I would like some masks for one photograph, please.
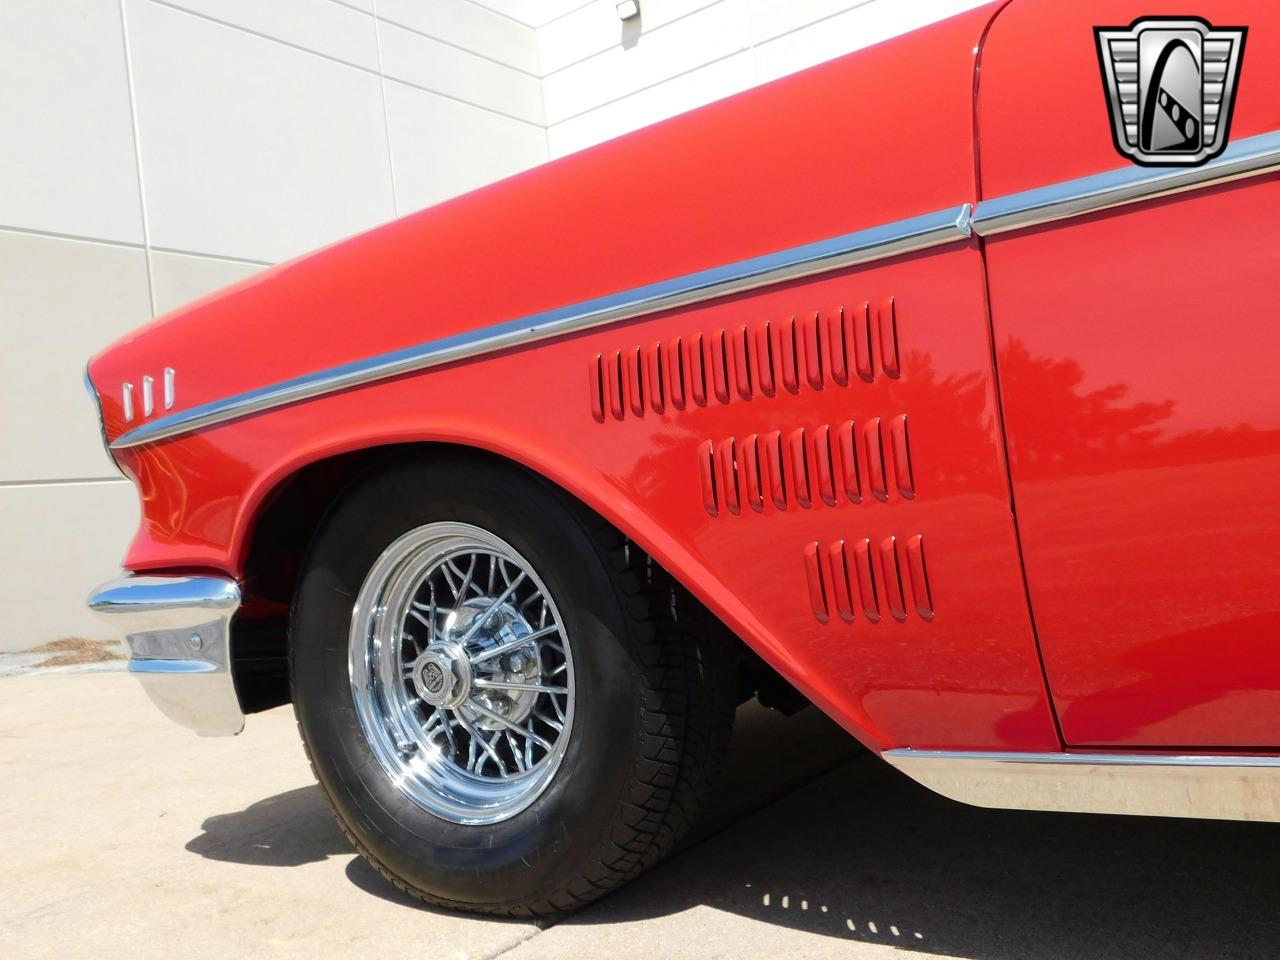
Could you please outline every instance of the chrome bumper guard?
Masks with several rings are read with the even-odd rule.
[[[242,601],[237,583],[230,579],[215,577],[179,577],[131,576],[104,583],[88,599],[89,608],[111,622],[122,635],[129,649],[129,671],[137,675],[151,699],[167,717],[205,737],[237,735],[244,727],[244,717],[231,673],[230,624]]]

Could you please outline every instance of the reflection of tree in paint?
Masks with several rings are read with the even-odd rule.
[[[1019,479],[1031,480],[1187,463],[1207,463],[1280,453],[1280,431],[1260,430],[1244,424],[1172,433],[1175,400],[1125,402],[1129,394],[1129,385],[1113,384],[1085,391],[1085,370],[1076,360],[1034,356],[1022,341],[1012,337],[999,353],[998,363],[1007,409],[1010,445]]]
[[[1082,389],[1086,372],[1076,360],[1033,356],[1024,343],[1013,337],[999,354],[999,369],[1005,396],[1012,408],[1007,411],[1019,472],[1028,478],[1061,475],[1078,471],[1081,463],[1104,456],[1112,460],[1126,460],[1150,451],[1160,436],[1158,425],[1172,414],[1174,401],[1124,403],[1129,387],[1117,383],[1087,392]],[[1034,417],[1034,430],[1019,431],[1016,424]]]
[[[958,483],[996,479],[999,463],[992,450],[995,440],[995,412],[989,387],[989,376],[984,369],[942,376],[936,371],[931,353],[910,350],[904,358],[902,379],[892,385],[892,407],[913,416],[928,417],[928,458],[923,467],[928,470],[933,484],[954,481]],[[946,415],[945,429],[934,419]]]

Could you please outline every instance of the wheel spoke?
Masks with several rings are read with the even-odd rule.
[[[560,723],[550,718],[538,711],[534,711],[533,716],[545,723],[558,732],[563,731],[563,724]]]
[[[504,731],[504,736],[510,750],[514,759],[519,772],[525,772],[528,768],[526,758],[522,756],[520,747],[515,741],[515,739],[511,731]],[[527,747],[528,742],[527,739],[525,742]]]
[[[441,521],[409,532],[380,558],[355,602],[354,614],[365,637],[360,651],[353,645],[348,667],[360,722],[383,767],[401,791],[432,813],[456,823],[495,823],[523,810],[547,785],[561,763],[574,721],[575,674],[572,641],[549,593],[528,561],[492,534],[464,523]],[[443,687],[437,667],[446,674]]]
[[[497,752],[495,745],[501,737],[501,733],[495,731],[491,739],[485,740],[482,736],[481,744],[484,749],[493,760],[497,768],[499,775],[504,778],[510,775],[510,771]]]
[[[449,562],[445,561],[439,568],[439,570],[451,592],[453,593],[455,601],[460,604],[462,599],[460,595],[456,584],[453,578]]]
[[[440,723],[443,728],[451,750],[450,760],[452,760],[458,749],[456,739],[447,712],[441,708],[437,707],[434,713],[434,717],[439,718]]]
[[[533,632],[472,655],[468,658],[474,664],[480,663],[519,649],[552,633],[558,631],[558,627],[553,625]]]
[[[483,688],[508,689],[522,691],[528,691],[552,694],[568,694],[568,688],[559,686],[546,686],[535,683],[512,681],[497,679],[476,678],[472,682],[472,687]]]
[[[531,739],[550,752],[553,748],[552,744],[537,734],[494,711],[489,709],[474,699],[468,699],[468,705],[486,717],[514,731],[527,738]]]
[[[462,580],[458,595],[460,602],[465,602],[467,592],[474,586],[473,581],[474,572],[479,558],[478,554],[471,554],[471,562],[464,575],[452,560],[446,562],[446,565],[452,568],[455,574],[461,576]]]
[[[494,760],[503,776],[507,776],[507,769],[490,743],[482,737],[479,730],[459,710],[455,714],[471,739],[472,747],[478,746],[490,757]],[[477,767],[471,767],[474,772],[480,772]],[[474,707],[474,702],[468,702]]]
[[[507,587],[499,596],[490,603],[480,615],[476,617],[463,635],[456,642],[463,647],[476,634],[489,618],[511,595],[519,585],[526,577],[526,573],[522,570],[518,577],[512,582]]]

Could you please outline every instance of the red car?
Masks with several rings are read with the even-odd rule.
[[[316,776],[357,849],[401,888],[438,904],[497,914],[553,914],[602,894],[656,861],[684,832],[716,774],[736,703],[803,695],[902,772],[959,801],[1004,807],[1280,820],[1280,326],[1275,322],[1280,266],[1280,10],[1264,0],[1221,0],[1159,13],[1146,3],[1017,1],[986,6],[566,158],[285,264],[153,322],[94,357],[87,371],[113,457],[138,487],[145,517],[124,563],[133,575],[101,587],[90,601],[128,635],[132,667],[165,714],[205,735],[238,733],[247,714],[292,700]]]

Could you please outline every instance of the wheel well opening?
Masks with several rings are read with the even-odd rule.
[[[484,450],[445,443],[416,443],[377,446],[309,463],[282,481],[267,495],[251,527],[243,567],[243,606],[232,627],[232,667],[243,710],[249,714],[291,702],[288,666],[288,631],[291,605],[306,556],[330,509],[359,478],[402,457],[468,458],[501,464],[503,468],[527,474],[550,485],[604,523],[609,523],[572,494],[523,465]],[[790,714],[809,702],[710,611],[677,579],[628,538],[627,545],[635,562],[651,569],[672,592],[671,601],[691,611],[706,628],[720,631],[737,652],[740,703],[757,695],[763,704]]]

